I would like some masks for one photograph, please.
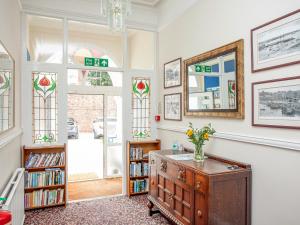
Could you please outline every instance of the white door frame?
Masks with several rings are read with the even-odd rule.
[[[92,87],[80,85],[68,85],[68,94],[92,95],[103,95],[104,113],[104,119],[103,124],[104,128],[103,147],[103,178],[112,178],[108,176],[107,175],[107,151],[109,146],[115,146],[108,143],[108,139],[107,130],[108,129],[107,122],[107,102],[108,96],[121,96],[122,98],[122,87],[101,86],[97,87],[99,86]],[[122,109],[124,108],[123,105],[123,100],[122,103]],[[122,138],[122,144],[124,140]],[[114,144],[117,145],[121,145],[119,144]]]
[[[56,12],[47,11],[47,13],[42,13],[33,9],[31,10],[22,10],[21,25],[22,69],[22,109],[22,127],[24,132],[21,144],[32,145],[32,77],[31,72],[35,71],[58,72],[58,131],[58,143],[62,144],[67,142],[67,95],[68,91],[67,72],[68,69],[78,69],[82,68],[87,69],[95,69],[105,71],[117,71],[123,73],[123,87],[121,91],[123,107],[123,141],[122,145],[123,153],[123,161],[122,186],[123,194],[125,194],[127,190],[126,179],[127,175],[126,166],[126,140],[132,139],[131,132],[132,123],[131,104],[131,97],[132,77],[146,77],[151,78],[151,93],[157,92],[157,84],[156,73],[158,73],[158,36],[156,31],[140,24],[136,29],[154,32],[155,51],[154,58],[154,70],[130,70],[128,66],[128,41],[127,32],[123,32],[123,67],[119,68],[101,68],[87,67],[79,65],[68,64],[68,20],[73,20],[98,24],[106,25],[94,19],[87,19],[79,16],[75,18],[71,15],[61,15]],[[26,16],[31,15],[43,16],[62,19],[64,24],[63,29],[64,36],[63,39],[63,60],[62,64],[52,64],[27,62],[27,51],[26,47],[27,37],[27,31]],[[151,139],[157,138],[156,127],[154,120],[154,115],[156,111],[157,101],[153,94],[151,94]],[[131,25],[130,29],[135,29],[135,27]]]

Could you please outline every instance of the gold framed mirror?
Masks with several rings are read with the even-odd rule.
[[[4,46],[2,42],[0,40],[0,134],[14,127],[14,91],[15,61]]]
[[[195,116],[220,117],[240,119],[244,118],[244,40],[240,40],[199,55],[198,55],[184,61],[184,107],[186,116]]]

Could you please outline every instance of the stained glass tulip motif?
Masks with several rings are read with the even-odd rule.
[[[45,75],[41,74],[40,74],[36,76],[34,82],[34,89],[39,95],[45,99],[49,96],[55,91],[56,87],[56,81],[50,76]]]
[[[149,93],[150,92],[149,81],[147,80],[135,80],[133,84],[133,93],[141,100],[146,97]]]
[[[5,73],[1,73],[0,76],[0,95],[1,95],[9,88],[10,84],[10,80],[9,75],[8,77]]]

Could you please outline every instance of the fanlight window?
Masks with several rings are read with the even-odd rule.
[[[33,72],[33,142],[41,144],[44,143],[52,143],[57,141],[57,73],[41,72]]]

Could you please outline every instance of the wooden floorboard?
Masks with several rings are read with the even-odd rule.
[[[112,178],[110,179],[106,179],[90,181],[78,182],[72,182],[68,184],[68,196],[69,201],[86,199],[93,198],[108,196],[122,194],[122,178]]]

